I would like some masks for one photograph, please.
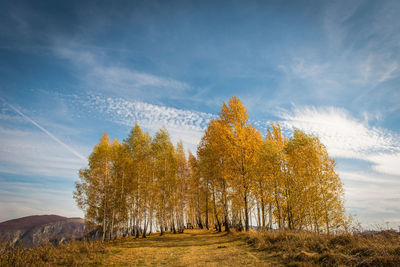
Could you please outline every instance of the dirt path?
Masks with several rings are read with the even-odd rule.
[[[181,234],[172,234],[168,233],[161,237],[156,233],[145,239],[130,239],[119,242],[107,249],[107,253],[103,261],[104,265],[119,266],[275,266],[279,265],[278,261],[264,252],[260,252],[252,248],[243,241],[232,235],[207,231],[191,230]]]

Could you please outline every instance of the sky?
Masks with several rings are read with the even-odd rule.
[[[319,137],[337,163],[337,170],[344,185],[346,210],[368,229],[390,226],[396,228],[400,225],[400,88],[400,1],[134,1],[6,1],[0,3],[0,221],[36,214],[56,214],[71,217],[83,216],[72,197],[75,182],[79,180],[78,171],[86,166],[89,153],[105,131],[113,138],[124,139],[136,122],[152,134],[165,125],[174,143],[182,139],[186,148],[194,151],[209,121],[217,116],[222,103],[234,95],[239,97],[248,110],[250,121],[264,136],[270,122],[279,122],[287,136],[296,128]]]

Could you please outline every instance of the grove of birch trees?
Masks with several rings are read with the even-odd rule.
[[[246,108],[237,97],[233,96],[228,103],[223,103],[218,117],[210,122],[197,148],[197,153],[185,152],[182,141],[175,146],[165,128],[159,130],[153,137],[142,131],[139,125],[135,125],[126,139],[121,142],[115,139],[111,141],[107,133],[103,135],[88,159],[88,167],[80,170],[80,181],[76,183],[74,197],[78,205],[84,212],[87,223],[94,225],[98,228],[103,240],[128,235],[145,237],[153,232],[159,232],[162,236],[167,230],[178,234],[189,228],[213,228],[217,231],[248,230],[253,227],[263,231],[278,230],[310,231],[329,234],[345,227],[344,195],[341,181],[335,170],[335,161],[329,157],[326,147],[316,137],[295,129],[290,137],[283,135],[279,123],[271,124],[264,138],[249,122]]]

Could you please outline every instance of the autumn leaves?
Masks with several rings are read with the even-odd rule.
[[[341,182],[334,170],[335,162],[329,158],[326,149],[315,136],[310,136],[299,130],[295,130],[293,136],[289,138],[283,136],[279,124],[271,125],[264,140],[258,131],[249,124],[246,109],[234,95],[227,104],[223,104],[218,119],[212,121],[205,133],[198,148],[199,174],[212,196],[215,223],[219,224],[219,216],[227,227],[232,226],[239,230],[243,229],[248,230],[250,225],[256,225],[260,229],[269,229],[276,228],[280,229],[305,230],[320,232],[342,227],[344,222],[343,191]]]
[[[185,227],[203,227],[229,231],[231,227],[240,230],[249,228],[256,225],[260,229],[285,229],[327,232],[341,228],[344,222],[343,191],[341,182],[334,170],[335,162],[329,157],[326,149],[315,136],[310,136],[299,130],[295,130],[292,137],[288,138],[282,135],[279,124],[272,124],[265,138],[249,124],[247,111],[238,98],[233,96],[227,104],[223,103],[219,117],[211,121],[198,147],[196,156],[190,154],[187,159],[181,142],[175,148],[166,130],[162,128],[152,139],[147,133],[143,133],[138,125],[133,128],[128,138],[121,144],[116,140],[111,143],[107,135],[104,135],[89,158],[89,167],[80,171],[81,182],[77,183],[74,195],[79,207],[83,208],[87,220],[101,227],[104,239],[124,234],[145,235],[151,233],[154,226],[162,235],[164,231],[183,232]]]

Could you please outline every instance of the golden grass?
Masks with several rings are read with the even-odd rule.
[[[254,247],[260,251],[267,251],[282,259],[285,264],[289,266],[400,266],[400,239],[399,234],[394,231],[385,231],[375,234],[347,234],[327,236],[308,233],[272,232],[262,232],[252,231],[248,233],[238,233],[237,235],[245,240]]]
[[[202,230],[188,230],[181,234],[166,233],[163,237],[156,232],[146,239],[130,237],[102,243],[98,241],[92,242],[76,241],[58,246],[48,244],[30,249],[12,248],[5,246],[0,246],[0,266],[278,266],[282,265],[291,266],[400,266],[400,243],[399,234],[393,231],[384,231],[378,234],[351,234],[328,236],[305,233],[275,232],[260,232],[254,231],[228,234]]]
[[[181,234],[166,233],[163,237],[156,233],[144,239],[130,237],[103,243],[97,241],[90,243],[77,241],[57,247],[50,244],[26,250],[19,248],[2,253],[0,257],[0,265],[5,266],[97,266],[214,266],[279,266],[278,259],[262,251],[257,250],[236,235],[199,230],[188,230]]]
[[[12,247],[2,244],[0,247],[0,266],[77,266],[85,265],[88,266],[96,266],[100,264],[104,253],[106,250],[106,245],[98,241],[94,242],[74,241],[58,246],[54,246],[53,244],[49,243],[32,248],[27,249],[20,247]]]
[[[110,250],[104,263],[113,266],[277,266],[278,262],[264,253],[256,250],[247,244],[241,239],[233,235],[228,235],[224,233],[219,233],[211,231],[191,230],[181,234],[176,234],[168,233],[164,236],[152,235],[148,238],[144,239],[135,239],[131,238],[120,243],[115,244]]]

